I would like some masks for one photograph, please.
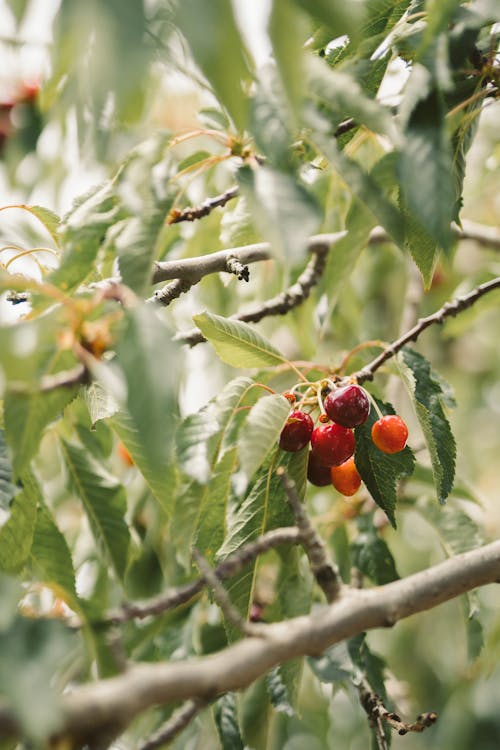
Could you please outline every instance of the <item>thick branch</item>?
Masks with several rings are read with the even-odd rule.
[[[208,274],[220,272],[232,272],[231,268],[228,268],[228,263],[235,259],[244,265],[268,259],[271,257],[270,244],[265,242],[219,251],[202,256],[184,259],[159,262],[154,263],[152,279],[152,284],[170,280],[179,279],[195,284]]]
[[[384,363],[394,356],[407,344],[412,341],[416,341],[423,331],[432,325],[442,323],[446,318],[454,316],[471,306],[484,295],[500,287],[500,276],[482,284],[469,293],[446,303],[434,313],[418,320],[416,324],[400,337],[386,347],[382,352],[360,371],[351,375],[360,383],[373,379],[374,374]]]
[[[92,745],[93,738],[121,731],[139,714],[152,706],[191,699],[209,700],[222,693],[243,688],[278,664],[290,659],[309,654],[320,654],[331,645],[369,629],[390,626],[408,616],[434,607],[477,587],[500,580],[500,540],[457,556],[409,577],[373,589],[357,590],[345,588],[340,598],[331,605],[314,611],[311,615],[263,626],[267,634],[264,638],[249,637],[215,654],[183,662],[136,664],[120,675],[81,686],[62,696],[62,718],[58,736],[70,736]],[[0,738],[15,735],[15,723],[10,710],[0,707]]]

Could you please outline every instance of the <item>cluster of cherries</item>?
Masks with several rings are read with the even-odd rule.
[[[370,409],[370,399],[366,391],[358,384],[350,384],[330,391],[324,400],[318,426],[314,427],[314,422],[308,413],[297,408],[291,412],[282,430],[279,440],[279,445],[283,450],[293,452],[301,450],[310,442],[311,446],[308,464],[308,480],[316,486],[325,486],[331,484],[342,494],[346,496],[354,495],[362,482],[354,461],[355,439],[353,428],[366,422]],[[372,426],[371,434],[374,445],[384,453],[391,454],[401,451],[406,445],[408,430],[404,421],[398,415],[386,415],[379,418]],[[295,395],[288,391],[285,396],[291,403],[295,403]]]

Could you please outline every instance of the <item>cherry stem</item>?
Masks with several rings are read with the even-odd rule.
[[[384,418],[382,417],[384,416],[374,398],[369,392],[365,390],[365,393],[367,393],[369,400],[377,414],[379,418],[380,419]]]

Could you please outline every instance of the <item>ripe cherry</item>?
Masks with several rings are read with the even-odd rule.
[[[355,442],[354,433],[350,430],[336,423],[321,424],[313,430],[311,437],[311,442],[312,448],[321,462],[328,466],[337,466],[341,464],[353,455],[355,447]]]
[[[408,429],[404,421],[398,415],[386,415],[373,424],[371,433],[374,444],[384,453],[392,454],[401,451],[405,447],[408,436]]]
[[[308,480],[315,486],[325,486],[331,484],[330,467],[325,466],[320,460],[315,452],[311,450],[309,453],[307,476]]]
[[[324,400],[324,408],[329,417],[335,422],[345,427],[355,427],[365,422],[368,416],[370,409],[370,402],[365,390],[358,385],[353,384],[331,391]]]
[[[331,481],[334,487],[344,496],[351,496],[355,494],[359,488],[361,483],[361,478],[357,470],[353,456],[339,466],[330,467]]]
[[[297,410],[291,412],[282,430],[279,440],[279,445],[283,450],[291,452],[296,452],[305,447],[310,440],[314,425],[310,416],[304,412]]]

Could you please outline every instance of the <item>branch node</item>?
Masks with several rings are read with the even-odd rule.
[[[233,256],[229,256],[227,260],[226,266],[227,272],[236,275],[239,281],[243,280],[248,282],[250,277],[250,272],[248,266],[243,264],[237,257]]]
[[[312,571],[328,602],[331,603],[337,599],[340,593],[341,584],[338,572],[329,557],[325,545],[313,527],[305,508],[297,493],[295,482],[289,478],[284,468],[280,466],[277,470],[277,474],[282,482],[286,495],[295,517],[301,540],[310,562]]]

